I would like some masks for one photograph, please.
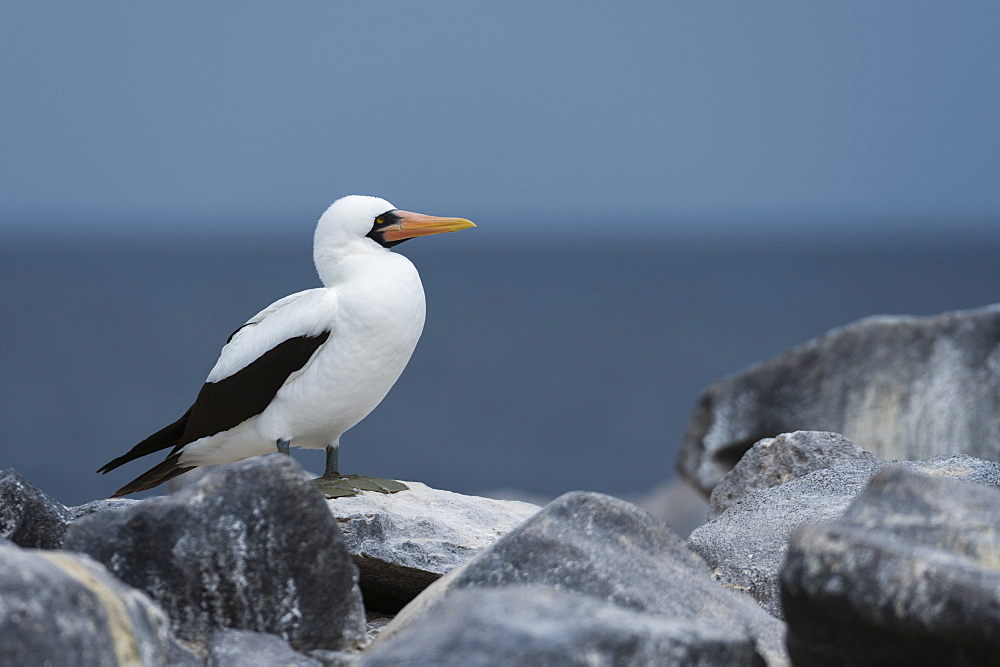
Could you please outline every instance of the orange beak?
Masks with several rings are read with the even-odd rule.
[[[477,226],[470,221],[462,218],[438,217],[405,211],[397,210],[392,212],[393,222],[385,227],[380,228],[379,232],[384,240],[389,242],[400,241],[421,236],[458,231]]]

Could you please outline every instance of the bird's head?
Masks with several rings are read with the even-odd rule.
[[[353,240],[370,239],[386,249],[406,240],[420,236],[457,231],[476,226],[470,221],[462,218],[438,217],[398,210],[389,202],[382,198],[359,195],[351,195],[340,198],[331,205],[322,216],[316,229],[316,242],[334,242],[345,246]]]
[[[438,217],[398,210],[390,202],[375,196],[349,195],[338,199],[324,212],[317,225],[314,240],[314,256],[318,269],[322,272],[321,266],[333,262],[347,255],[390,248],[404,241],[415,237],[462,230],[475,226],[471,221],[460,218]]]

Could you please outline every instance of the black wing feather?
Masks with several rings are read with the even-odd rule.
[[[180,454],[171,454],[164,461],[134,480],[124,486],[115,492],[112,497],[119,497],[152,488],[177,476],[192,469],[191,466],[183,467],[178,464]]]
[[[217,382],[205,382],[194,403],[183,417],[142,441],[125,454],[102,467],[98,472],[106,472],[137,458],[173,446],[171,454],[161,463],[117,491],[115,497],[151,488],[190,469],[179,467],[179,455],[184,446],[199,439],[228,430],[263,412],[290,375],[303,367],[324,342],[329,338],[331,332],[327,331],[314,336],[301,336],[288,339],[269,350],[238,372]]]
[[[192,408],[189,408],[187,412],[179,419],[148,437],[136,445],[124,455],[118,457],[101,467],[97,472],[106,473],[124,464],[141,457],[165,449],[175,447],[183,433]]]
[[[263,412],[290,375],[303,367],[320,346],[328,339],[330,332],[326,331],[316,336],[301,336],[288,339],[279,344],[236,373],[217,382],[205,382],[191,410],[182,435],[173,451],[177,452],[190,442],[231,429],[250,418]]]

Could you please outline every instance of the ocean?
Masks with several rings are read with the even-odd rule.
[[[482,248],[470,241],[414,241],[398,248],[419,266],[427,295],[427,326],[406,372],[380,407],[342,438],[342,470],[415,481],[467,494],[512,488],[547,498],[577,488],[630,497],[674,477],[676,456],[688,417],[701,390],[711,382],[857,318],[878,314],[930,314],[1000,301],[1000,245],[994,242],[901,242],[897,238],[788,243],[693,240],[635,245],[550,241]],[[3,393],[0,409],[4,445],[0,467],[12,467],[64,504],[79,504],[108,494],[158,461],[157,455],[101,477],[94,470],[186,411],[229,334],[252,314],[285,294],[318,285],[307,241],[244,243],[234,248],[218,240],[123,245],[97,241],[51,246],[39,241],[12,241],[0,248]],[[315,472],[322,469],[322,451],[297,451],[294,456]]]

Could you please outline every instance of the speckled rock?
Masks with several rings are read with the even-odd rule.
[[[322,667],[323,663],[319,660],[296,652],[284,641],[276,635],[243,630],[226,629],[214,632],[210,637],[207,644],[207,667]]]
[[[708,512],[709,518],[715,518],[749,492],[759,489],[782,484],[811,472],[845,462],[859,459],[876,460],[874,456],[844,436],[834,433],[814,431],[798,431],[762,440],[747,451],[733,469],[725,475],[712,492]]]
[[[876,476],[840,519],[829,524],[804,526],[794,533],[782,577],[782,592],[789,619],[789,648],[797,664],[836,665],[998,665],[1000,659],[1000,490],[915,474],[902,468],[890,468]]]
[[[781,485],[762,489],[749,494],[715,519],[692,532],[687,544],[712,568],[712,576],[726,587],[743,592],[757,600],[767,611],[779,618],[784,618],[781,602],[779,575],[786,556],[788,542],[794,530],[802,525],[827,522],[839,518],[876,473],[891,465],[903,466],[909,470],[933,477],[958,479],[966,482],[995,487],[1000,486],[1000,464],[966,456],[946,456],[911,462],[888,462],[875,459],[862,459],[819,470]]]
[[[0,470],[0,537],[26,548],[59,549],[71,522],[87,514],[123,509],[141,501],[129,500],[98,500],[76,507],[67,507],[43,492],[13,469]]]
[[[109,574],[103,566],[83,556],[52,551],[27,550],[9,544],[0,546],[0,662],[6,665],[164,665],[172,647],[168,619],[145,594],[121,583]]]
[[[358,664],[365,667],[387,667],[406,664],[466,667],[501,665],[567,666],[614,665],[720,665],[749,667],[761,663],[752,640],[744,634],[707,621],[677,620],[631,610],[584,595],[538,586],[513,585],[502,588],[471,588],[455,592],[438,606],[433,616],[422,616],[390,640],[379,644],[361,656]]]
[[[678,463],[679,471],[707,495],[752,444],[764,438],[798,430],[820,430],[841,433],[882,459],[917,460],[943,454],[966,454],[990,460],[1000,460],[1000,348],[1000,304],[976,310],[947,313],[932,317],[872,317],[844,326],[777,357],[719,381],[705,389],[688,425]]]
[[[298,650],[351,648],[364,641],[364,617],[356,569],[326,503],[305,472],[289,457],[275,455],[255,458],[211,472],[195,484],[169,496],[147,500],[121,511],[92,514],[76,521],[67,533],[64,548],[87,553],[106,565],[120,579],[149,593],[168,613],[180,638],[201,642],[215,629],[232,628],[277,634]]]
[[[28,481],[13,469],[7,469],[0,472],[0,536],[22,547],[54,549],[59,548],[72,516],[65,506],[47,495]]]
[[[179,641],[175,637],[171,637],[170,642],[166,656],[166,665],[169,667],[205,667],[206,661],[204,655],[206,650],[201,645],[197,646]]]
[[[123,498],[115,498],[113,499],[104,499],[96,500],[77,506],[66,507],[71,519],[73,521],[82,517],[97,513],[122,511],[142,502],[142,500],[129,499]]]
[[[336,518],[360,573],[360,583],[367,608],[387,612],[396,612],[441,575],[462,564],[516,526],[539,511],[540,507],[527,503],[470,496],[434,489],[420,483],[406,482],[410,490],[392,494],[364,492],[356,496],[327,500],[330,510]]]
[[[753,639],[756,650],[772,665],[786,664],[783,624],[763,611],[754,601],[726,589],[713,582],[703,562],[687,548],[683,540],[666,525],[639,508],[624,501],[595,493],[575,492],[561,496],[465,564],[441,578],[417,597],[374,639],[373,648],[422,618],[435,618],[447,598],[459,590],[530,584],[586,595],[606,603],[676,621],[697,621]]]
[[[324,649],[320,649],[309,652],[309,656],[318,660],[326,667],[352,667],[357,664],[361,654],[355,652],[335,651]]]

